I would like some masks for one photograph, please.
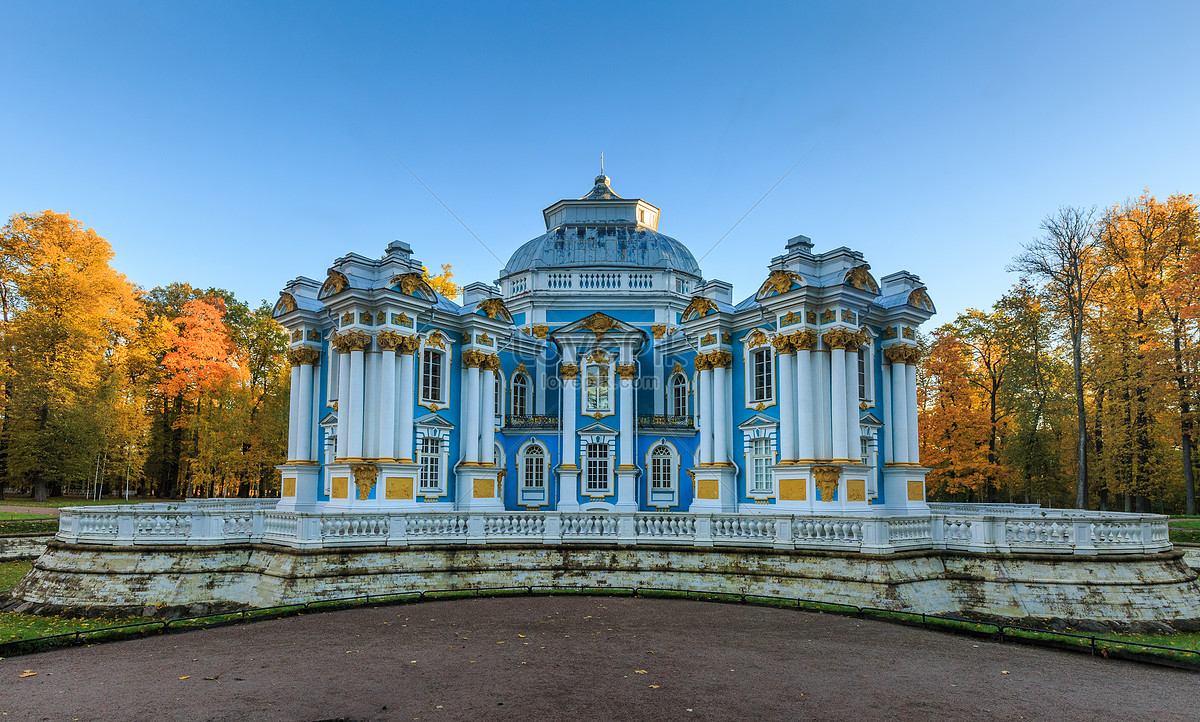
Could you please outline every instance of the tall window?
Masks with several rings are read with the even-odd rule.
[[[422,358],[421,385],[421,399],[425,402],[443,402],[443,352],[432,349],[425,349]]]
[[[586,368],[586,382],[585,413],[611,411],[611,381],[610,368],[608,364],[588,364]]]
[[[495,415],[503,415],[503,376],[499,373],[494,373],[494,396],[493,407]]]
[[[761,493],[770,493],[773,489],[773,482],[770,467],[772,462],[769,438],[756,438],[751,441],[751,491]]]
[[[670,448],[660,443],[650,454],[650,478],[652,491],[672,491],[675,485],[673,457]]]
[[[751,354],[752,388],[752,394],[751,401],[756,402],[768,402],[773,400],[773,350],[769,347],[752,350]]]
[[[541,446],[535,443],[530,445],[525,452],[522,471],[522,483],[525,490],[543,489],[545,485],[545,452]]]
[[[529,401],[528,396],[529,384],[528,377],[524,374],[518,373],[513,377],[511,385],[512,407],[511,412],[513,416],[525,416],[529,414]]]
[[[605,443],[588,443],[586,447],[586,464],[585,491],[590,494],[602,493],[606,494],[611,493],[609,444]]]
[[[865,400],[868,398],[867,393],[867,354],[865,350],[860,350],[857,355],[858,381],[859,396],[860,400]]]
[[[424,437],[421,442],[419,464],[419,483],[420,491],[425,492],[439,491],[441,487],[442,443],[440,438],[434,437]]]
[[[688,394],[686,377],[680,373],[676,373],[671,378],[669,385],[669,415],[679,417],[688,416]]]

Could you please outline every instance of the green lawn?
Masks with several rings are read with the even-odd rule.
[[[105,499],[101,500],[60,497],[54,497],[44,502],[34,501],[26,497],[15,498],[7,497],[0,501],[0,506],[18,506],[58,508],[76,506],[92,506],[145,503],[167,501],[171,500],[153,499],[141,499],[133,498],[128,501],[121,499]]]
[[[0,520],[0,536],[23,534],[53,534],[57,532],[59,522],[57,517],[42,518]]]
[[[1190,517],[1172,517],[1169,522],[1169,526],[1172,528],[1178,528],[1200,530],[1200,518]]]

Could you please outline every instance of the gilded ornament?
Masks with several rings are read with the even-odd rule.
[[[446,349],[447,339],[440,331],[434,330],[425,341],[425,346],[434,347],[444,350]]]
[[[359,320],[362,325],[373,325],[374,315],[370,312],[359,313]]]
[[[483,358],[480,365],[481,370],[490,370],[494,372],[499,372],[501,369],[501,364],[499,356],[494,354],[483,354]]]
[[[844,283],[848,284],[856,288],[878,294],[879,290],[878,285],[869,272],[870,264],[863,264],[849,270],[845,276]]]
[[[935,312],[934,306],[925,288],[917,288],[910,293],[907,300],[907,304],[911,306],[917,307],[930,312]]]
[[[706,333],[702,338],[700,344],[702,346],[707,346],[712,345],[716,343],[716,336],[711,333]]]
[[[391,280],[391,284],[399,287],[401,293],[410,296],[429,299],[436,298],[436,295],[420,273],[414,272],[395,276]]]
[[[889,326],[884,329],[882,336],[882,340],[889,340],[897,338],[898,334],[897,333],[896,327]]]
[[[477,310],[481,311],[490,318],[495,319],[502,319],[512,323],[512,318],[502,300],[498,298],[489,298],[482,301],[478,304]]]
[[[377,313],[376,325],[381,325],[385,324],[387,320],[387,316],[386,312],[381,311]]]
[[[651,331],[653,338],[657,339],[661,339],[665,336],[666,332],[666,326],[661,324],[656,324],[651,326]]]
[[[304,364],[313,365],[318,365],[320,361],[320,351],[316,349],[306,348],[291,349],[287,353],[287,359],[290,365],[297,366]]]
[[[817,325],[817,315],[815,310],[810,309],[807,310],[805,315],[807,323],[813,325]]]
[[[341,325],[345,326],[353,324],[354,320],[354,314],[351,312],[346,312],[342,314],[341,321]]]
[[[766,345],[769,341],[768,337],[764,331],[760,328],[755,328],[745,337],[743,343],[749,347]]]
[[[300,329],[292,331],[291,338],[292,341],[301,341],[303,338],[303,331]]]
[[[281,293],[280,298],[276,305],[276,313],[285,313],[294,311],[298,308],[294,296],[288,293]]]
[[[413,321],[403,312],[399,314],[391,314],[391,321],[393,324],[409,328],[413,328]]]
[[[834,501],[838,485],[841,470],[840,467],[831,465],[819,465],[813,467],[815,483],[820,491],[820,500],[824,502],[829,502]]]
[[[678,361],[676,361],[672,369],[671,374],[673,375],[677,373],[685,373],[684,368],[682,364]]]
[[[785,293],[791,290],[794,285],[804,285],[801,277],[796,273],[784,270],[777,270],[771,272],[768,277],[761,286],[757,295],[760,298],[770,295],[777,295]]]
[[[604,350],[597,348],[590,353],[587,358],[587,362],[592,363],[604,363],[610,359]]]
[[[832,349],[841,349],[849,351],[856,351],[866,340],[866,333],[861,331],[853,332],[842,328],[838,328],[829,331],[824,334],[822,338],[827,346]]]
[[[774,347],[777,353],[782,354],[792,353],[794,350],[792,336],[778,335],[772,341]]]
[[[697,371],[711,370],[712,366],[710,356],[709,354],[698,354],[694,359],[694,365]]]
[[[527,367],[523,362],[519,362],[517,367],[515,368],[514,373],[527,373]]]
[[[709,354],[711,367],[714,368],[728,368],[732,366],[732,354],[727,351],[714,351]]]
[[[852,310],[846,309],[841,310],[841,318],[842,322],[854,324],[858,323],[857,322],[857,315]]]
[[[321,339],[321,335],[319,331],[315,329],[310,329],[307,333],[307,340],[310,341],[319,342]]]
[[[633,364],[618,364],[616,371],[619,378],[627,380],[632,379],[636,377],[636,366]]]
[[[350,331],[337,334],[331,342],[334,347],[341,353],[348,353],[354,351],[365,351],[371,347],[372,337],[368,334],[361,331]]]
[[[619,326],[618,322],[611,317],[603,313],[597,312],[587,317],[581,322],[580,327],[594,333],[598,339],[602,337],[604,333]]]
[[[729,331],[722,334],[722,342],[726,344],[732,344],[732,335]]]
[[[794,333],[789,336],[790,342],[793,349],[798,351],[809,350],[815,345],[817,336],[815,332],[807,329],[806,331]]]
[[[780,320],[780,326],[783,327],[799,324],[801,320],[800,316],[793,311],[788,311]]]
[[[884,355],[887,360],[894,364],[916,364],[920,356],[920,351],[916,346],[904,344],[897,344],[884,349]]]
[[[482,345],[489,346],[493,346],[493,340],[488,334],[484,333],[476,337],[476,342]]]
[[[902,334],[903,338],[910,340],[915,340],[915,330],[910,327],[903,327]]]
[[[756,411],[762,411],[766,409],[766,405],[765,404],[760,402],[754,407]]]
[[[571,364],[565,363],[560,365],[559,372],[561,379],[577,379],[579,372],[579,366],[576,364]]]
[[[378,472],[378,467],[373,464],[356,464],[351,467],[357,492],[357,496],[358,500],[363,501],[367,500],[371,491],[375,484]]]
[[[462,363],[465,368],[479,368],[485,363],[486,354],[476,350],[465,350],[462,354]]]
[[[834,309],[827,309],[821,314],[820,323],[822,324],[833,323],[836,319],[836,315]]]
[[[401,341],[397,351],[403,354],[411,354],[417,352],[420,346],[420,339],[415,336],[405,336]]]
[[[472,334],[469,332],[464,332],[462,336],[462,341],[464,344],[471,343],[472,339]]]
[[[381,350],[386,351],[396,351],[403,342],[405,337],[397,332],[389,330],[385,330],[376,335],[376,340]]]
[[[544,339],[547,337],[549,330],[547,325],[533,325],[531,328],[531,333],[535,338]]]
[[[718,309],[712,300],[702,296],[695,296],[683,312],[681,317],[685,320],[689,320],[694,312],[696,318],[701,318]]]
[[[341,292],[345,290],[350,286],[347,277],[340,272],[331,270],[318,295],[321,299]]]

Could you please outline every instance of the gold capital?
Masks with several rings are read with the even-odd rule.
[[[373,338],[368,334],[362,331],[350,331],[337,334],[332,341],[333,346],[341,353],[348,353],[352,351],[366,351],[370,346]]]
[[[617,367],[617,373],[620,378],[626,380],[635,378],[636,374],[636,368],[634,364],[619,364]]]
[[[560,365],[559,371],[561,379],[574,379],[578,377],[579,371],[579,366],[576,364],[569,364],[565,363]]]
[[[320,360],[320,351],[316,349],[302,348],[291,349],[287,353],[287,358],[290,365],[295,366],[304,364],[313,365],[319,364]]]

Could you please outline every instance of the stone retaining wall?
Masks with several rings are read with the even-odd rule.
[[[0,562],[36,559],[45,550],[47,545],[54,537],[46,534],[31,534],[23,535],[0,536]]]
[[[1164,621],[1188,629],[1200,618],[1200,583],[1179,552],[1113,556],[990,555],[940,551],[901,552],[887,555],[733,548],[497,545],[301,550],[256,544],[192,547],[180,546],[105,548],[52,541],[29,575],[12,591],[7,609],[34,612],[179,614],[244,607],[257,607],[398,591],[516,586],[570,586],[657,587],[784,596],[904,611],[1012,618],[1057,618],[1127,622]]]

